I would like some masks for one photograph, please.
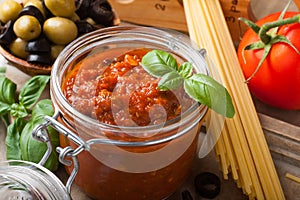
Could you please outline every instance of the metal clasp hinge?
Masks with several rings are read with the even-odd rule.
[[[64,147],[66,148],[57,147],[56,150],[59,154],[59,161],[63,164],[68,166],[75,165],[66,183],[66,191],[70,194],[72,184],[78,172],[79,168],[79,163],[77,157],[78,154],[85,150],[89,149],[89,145],[83,140],[70,130],[65,127],[58,122],[54,117],[45,116],[45,122],[35,127],[32,133],[33,138],[41,142],[45,142],[48,148],[44,155],[38,164],[42,166],[45,164],[51,154],[53,149],[52,144],[47,127],[51,125],[55,129],[61,134],[65,136],[77,145],[79,146],[75,149],[70,146]],[[57,114],[53,116],[58,116]],[[72,160],[71,162],[70,157]]]

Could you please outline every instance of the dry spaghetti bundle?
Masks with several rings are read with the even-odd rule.
[[[206,49],[209,56],[217,67],[224,85],[228,90],[232,96],[236,111],[234,118],[230,119],[226,119],[222,132],[215,146],[216,155],[221,164],[222,171],[225,179],[227,178],[229,173],[231,173],[238,186],[242,188],[244,193],[249,196],[249,199],[285,199],[275,167],[262,129],[254,105],[239,64],[234,46],[223,13],[219,0],[183,0],[184,6],[190,37],[202,48]]]

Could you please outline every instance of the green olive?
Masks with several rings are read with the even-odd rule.
[[[22,5],[17,2],[13,0],[4,0],[0,5],[0,19],[3,23],[7,23],[10,20],[14,20],[18,17],[18,13],[22,10]]]
[[[73,16],[75,12],[76,7],[75,6],[75,1],[73,0],[44,0],[45,5],[52,14],[56,16],[69,18]]]
[[[37,18],[33,16],[27,15],[23,15],[16,20],[13,27],[14,32],[17,36],[18,37],[23,39],[27,41],[30,40],[37,38],[41,33],[41,26]]]
[[[27,42],[27,41],[24,40],[20,38],[15,39],[10,45],[9,48],[12,54],[14,54],[16,56],[26,60],[29,54],[30,53],[25,50]]]
[[[48,19],[44,22],[43,29],[44,33],[49,40],[55,44],[65,45],[72,41],[77,37],[78,33],[77,27],[76,24],[72,21],[66,18],[60,17],[53,17]]]
[[[52,45],[51,48],[51,59],[54,61],[58,56],[63,49],[64,49],[65,45]]]
[[[81,19],[80,18],[74,11],[74,14],[70,17],[68,18],[71,20],[75,22]]]

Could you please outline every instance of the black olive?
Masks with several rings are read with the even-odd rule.
[[[43,9],[45,13],[46,17],[46,19],[53,17],[54,17],[54,16],[46,6],[44,0],[42,2]]]
[[[27,59],[28,62],[31,63],[39,64],[50,65],[52,64],[52,61],[50,53],[40,53],[38,54],[29,54],[28,58]]]
[[[79,35],[91,32],[91,31],[95,30],[94,26],[87,22],[88,21],[82,20],[77,20],[75,23],[77,27],[78,31],[78,33]]]
[[[13,30],[13,21],[9,20],[11,21],[8,21],[3,27],[1,24],[0,33],[0,44],[8,45],[9,44],[16,38],[16,36]]]
[[[81,18],[79,19],[84,19],[88,17],[89,17],[90,12],[89,11],[90,6],[91,2],[91,0],[75,0],[76,12],[76,14]]]
[[[221,182],[218,176],[212,173],[208,172],[204,172],[204,173],[199,174],[195,177],[195,181],[194,181],[196,189],[196,190],[202,197],[212,199],[216,197],[220,192],[221,186]]]
[[[32,5],[30,5],[25,7],[20,11],[20,12],[18,16],[19,17],[23,16],[24,15],[30,15],[36,17],[40,23],[41,24],[43,24],[44,20],[44,17],[41,11],[36,7]]]
[[[26,44],[26,48],[25,50],[31,53],[48,52],[48,54],[51,50],[51,46],[48,40],[44,37],[40,37],[34,40],[28,41],[27,46]]]
[[[90,17],[98,24],[101,24],[105,26],[111,26],[113,23],[114,15],[111,5],[105,0],[96,0],[91,3],[90,13]]]

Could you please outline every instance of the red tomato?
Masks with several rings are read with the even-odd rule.
[[[254,96],[269,105],[283,109],[300,110],[300,55],[290,46],[281,42],[273,45],[266,59],[259,70],[255,75],[248,83],[249,89]],[[246,46],[254,42],[259,41],[259,36],[250,28],[244,35],[238,47],[238,58],[242,68],[245,78],[251,77],[263,55],[263,49],[255,50],[248,50],[244,51],[246,63],[244,63],[242,56],[242,49]],[[286,25],[279,27],[277,34],[285,36],[300,52],[300,23],[293,23],[295,24]],[[276,21],[279,17],[280,13],[274,13],[258,21],[256,24],[260,26],[267,22]],[[287,12],[284,18],[290,17],[300,13],[294,12]]]

